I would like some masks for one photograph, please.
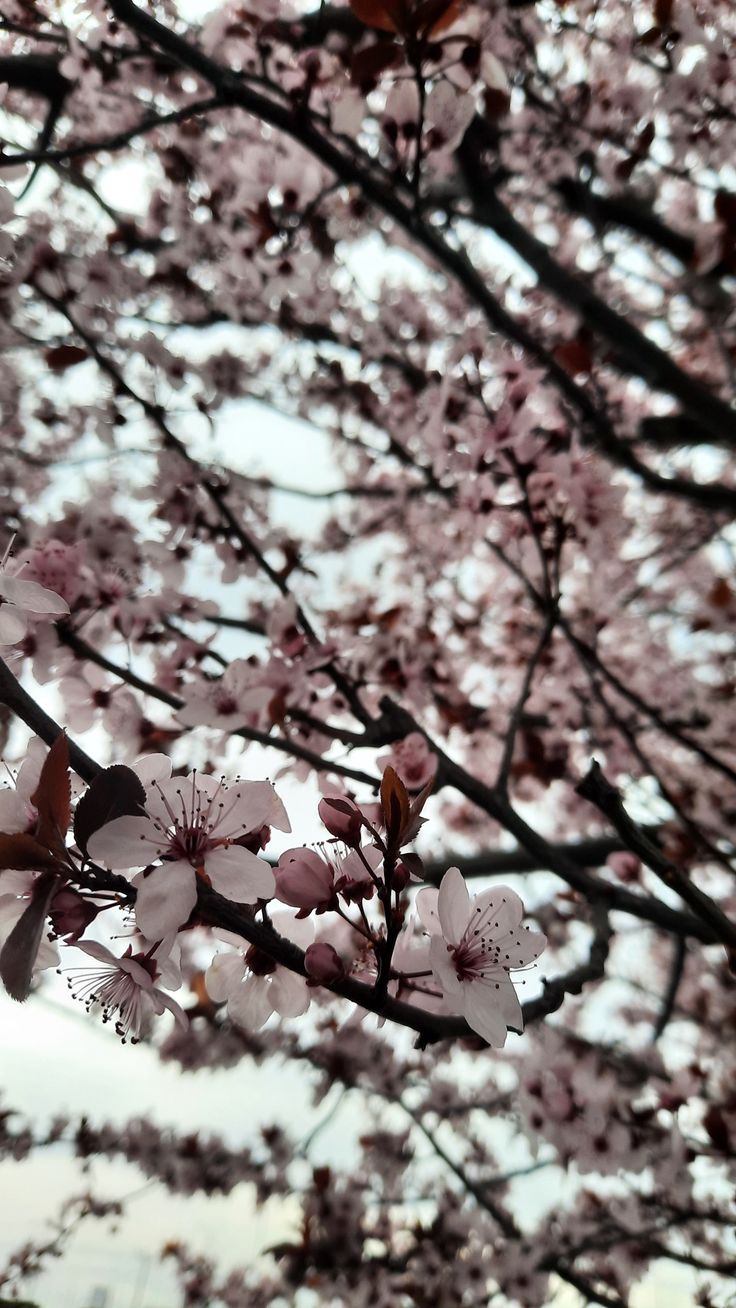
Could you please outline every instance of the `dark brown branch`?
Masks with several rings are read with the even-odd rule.
[[[347,184],[359,186],[368,201],[377,205],[453,278],[481,309],[490,327],[521,347],[545,369],[554,385],[578,414],[584,428],[607,458],[639,476],[648,487],[693,500],[713,508],[736,508],[736,490],[726,485],[695,483],[679,477],[664,477],[640,461],[626,442],[619,440],[607,416],[523,324],[519,323],[492,294],[463,251],[453,248],[435,228],[423,222],[413,203],[376,175],[375,165],[370,158],[330,140],[304,112],[249,87],[242,77],[209,58],[203,51],[138,8],[131,0],[108,0],[115,17],[185,67],[191,69],[213,86],[222,100],[241,107],[299,142]],[[729,409],[706,391],[709,404],[718,407],[719,429],[723,426],[722,408]]]
[[[62,733],[62,729],[35,701],[23,688],[11,672],[6,663],[0,658],[0,703],[9,709],[49,746]],[[83,780],[90,783],[101,770],[100,766],[75,743],[69,739],[69,754],[72,767]]]
[[[353,781],[368,785],[374,790],[378,790],[380,779],[362,771],[323,757],[316,752],[294,740],[242,725],[230,730],[230,734],[278,751],[308,763],[320,772],[332,772]],[[129,669],[117,664],[95,649],[65,623],[59,627],[59,638],[80,657],[92,662],[127,684],[175,710],[181,709],[185,703],[184,699],[160,688]]]
[[[535,865],[552,871],[591,903],[601,902],[677,934],[693,936],[705,943],[715,943],[721,938],[711,924],[694,915],[683,913],[649,896],[638,894],[596,878],[566,856],[565,847],[552,845],[527,824],[503,795],[470,774],[446,754],[428,735],[414,717],[385,696],[380,705],[388,726],[404,736],[413,731],[423,735],[439,760],[438,784],[449,784],[503,826],[531,856]]]
[[[576,788],[577,792],[592,803],[604,814],[629,848],[672,889],[676,892],[711,929],[716,938],[732,949],[736,948],[736,927],[713,900],[696,886],[678,866],[665,857],[628,815],[618,792],[605,776],[597,762],[593,761],[587,774]]]
[[[736,414],[732,408],[695,378],[686,373],[661,349],[633,324],[614,311],[595,293],[582,276],[569,272],[557,262],[548,247],[521,224],[491,187],[479,162],[484,144],[471,125],[457,153],[461,163],[477,220],[490,229],[522,258],[538,277],[540,284],[577,312],[588,326],[609,344],[620,367],[629,374],[643,378],[654,388],[679,399],[684,409],[693,415],[701,428],[719,439],[736,446]]]

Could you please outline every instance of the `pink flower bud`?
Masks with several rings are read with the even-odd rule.
[[[641,869],[640,859],[633,853],[629,851],[618,851],[609,855],[607,862],[609,866],[619,879],[625,882],[638,881]]]
[[[412,852],[405,852],[395,866],[393,876],[393,887],[397,890],[402,890],[412,882],[424,882],[424,865],[420,856]]]
[[[356,805],[350,800],[338,797],[328,797],[321,800],[318,806],[319,817],[331,835],[342,840],[345,844],[355,847],[360,843],[360,837],[363,821],[362,815]]]
[[[296,848],[286,851],[282,854],[275,872],[276,886],[275,896],[283,903],[302,910],[305,914],[313,910],[324,910],[334,902],[335,896],[333,869],[311,849]]]
[[[304,959],[305,970],[309,978],[321,984],[328,985],[342,978],[345,974],[343,963],[333,946],[324,942],[310,944],[305,952]]]
[[[420,791],[437,775],[438,759],[429,746],[425,738],[419,732],[413,732],[393,745],[391,753],[378,758],[377,762],[382,771],[389,765],[393,767],[409,791]]]

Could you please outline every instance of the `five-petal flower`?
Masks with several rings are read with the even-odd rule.
[[[529,965],[541,954],[547,942],[544,935],[521,925],[525,907],[518,895],[507,886],[497,886],[471,898],[459,868],[450,868],[444,875],[438,892],[428,887],[417,895],[417,913],[430,935],[430,965],[449,1009],[464,1016],[469,1026],[494,1047],[504,1047],[508,1026],[519,1031],[523,1029],[522,1011],[510,975],[511,970]]]
[[[123,816],[105,825],[90,838],[88,848],[92,860],[114,869],[146,868],[132,879],[137,888],[136,919],[139,930],[149,940],[160,939],[177,930],[189,917],[197,901],[197,876],[206,878],[219,893],[237,902],[253,903],[273,895],[276,883],[270,866],[240,842],[266,825],[288,832],[291,828],[283,805],[269,782],[240,782],[228,787],[223,780],[193,772],[187,776],[153,781],[147,789],[146,811],[139,816]],[[164,861],[160,867],[147,867],[158,858]]]

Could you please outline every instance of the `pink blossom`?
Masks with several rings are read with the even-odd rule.
[[[73,997],[82,1000],[89,1011],[94,1004],[103,1008],[103,1021],[107,1022],[117,1014],[115,1029],[124,1040],[129,1037],[135,1042],[145,1030],[152,1016],[162,1014],[166,1008],[172,1013],[178,1024],[184,1027],[188,1025],[186,1016],[179,1004],[155,984],[158,973],[157,966],[149,955],[141,953],[134,954],[131,945],[120,959],[104,946],[96,942],[82,942],[77,947],[99,962],[96,968],[74,969]]]
[[[222,939],[237,946],[236,952],[217,953],[205,975],[207,991],[215,1003],[226,1002],[228,1016],[239,1025],[250,1030],[258,1030],[274,1012],[285,1018],[300,1016],[307,1011],[311,999],[305,978],[276,963],[269,955],[253,945],[244,950],[241,938],[226,932],[218,932]],[[304,921],[284,914],[274,917],[273,924],[280,935],[303,947],[312,940],[312,926]]]
[[[18,771],[14,787],[5,786],[0,789],[0,832],[7,834],[32,831],[37,820],[37,810],[31,801],[37,787],[47,747],[35,736],[29,743],[27,754]]]
[[[345,973],[344,965],[339,955],[333,946],[326,942],[317,942],[308,946],[305,952],[304,965],[309,978],[323,985],[328,985],[342,978]]]
[[[69,606],[59,595],[34,581],[20,579],[21,568],[15,566],[13,573],[8,573],[9,546],[0,564],[0,644],[15,644],[25,636],[29,621],[45,618],[55,620],[69,614]]]
[[[286,851],[281,855],[275,872],[276,886],[275,896],[283,903],[299,909],[303,912],[324,911],[336,902],[333,867],[312,850],[295,848]]]
[[[607,864],[621,881],[630,882],[638,880],[641,870],[641,862],[635,854],[626,850],[612,852],[608,857]]]
[[[395,743],[390,754],[379,757],[377,761],[382,772],[389,765],[393,767],[408,789],[414,791],[422,790],[435,776],[438,764],[438,758],[431,750],[424,736],[417,732],[412,732],[402,740]]]
[[[223,780],[193,772],[187,777],[153,781],[148,789],[145,814],[138,816],[125,816],[108,823],[92,836],[88,846],[91,859],[118,870],[145,866],[158,859],[165,859],[163,865],[140,873],[132,879],[137,888],[136,919],[140,932],[148,939],[161,939],[185,923],[197,901],[197,876],[206,877],[219,893],[238,902],[250,903],[272,896],[276,884],[270,866],[241,844],[244,838],[265,825],[291,830],[283,805],[269,782],[239,782],[229,788]]]
[[[342,840],[347,845],[357,845],[360,840],[360,835],[363,824],[363,817],[359,808],[354,802],[341,796],[328,796],[319,801],[318,812],[321,820],[331,835]]]
[[[495,1047],[504,1047],[508,1026],[520,1031],[524,1028],[522,1012],[510,975],[511,970],[528,965],[540,955],[546,944],[545,935],[520,926],[524,911],[522,900],[507,886],[497,886],[472,898],[458,868],[450,868],[444,875],[438,892],[428,887],[417,895],[417,911],[430,936],[430,964],[446,1002],[453,1011],[464,1016],[470,1027]]]
[[[185,705],[177,712],[178,719],[183,725],[190,726],[200,725],[231,730],[258,719],[272,697],[273,691],[268,685],[253,683],[258,671],[245,659],[235,659],[220,677],[210,681],[204,681],[185,691]]]
[[[305,647],[307,637],[299,630],[297,605],[293,598],[288,598],[280,601],[273,606],[269,615],[266,628],[268,636],[281,653],[288,658],[297,657]]]

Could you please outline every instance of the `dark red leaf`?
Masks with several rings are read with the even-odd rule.
[[[398,846],[402,833],[408,825],[411,807],[408,792],[395,770],[389,766],[384,770],[380,791],[381,808],[389,845]]]
[[[361,86],[370,86],[374,85],[379,75],[387,68],[401,61],[401,54],[398,46],[390,41],[378,41],[359,50],[353,55],[351,65],[351,79]]]
[[[47,350],[44,357],[49,368],[55,372],[61,372],[80,363],[89,357],[87,350],[82,347],[64,344]]]
[[[27,833],[17,833],[15,834],[0,834],[0,872],[7,869],[26,870],[41,870],[57,866],[58,861],[54,855],[32,835]]]
[[[69,773],[69,755],[66,735],[61,732],[50,748],[42,768],[37,788],[30,800],[38,811],[37,839],[45,848],[62,853],[65,848],[65,837],[69,827],[71,812],[71,789]]]
[[[75,812],[73,829],[76,842],[81,851],[86,853],[87,845],[92,835],[109,822],[120,816],[138,816],[145,805],[145,789],[137,775],[129,768],[123,765],[114,765],[99,773],[79,801]]]
[[[730,1135],[727,1123],[721,1110],[715,1105],[710,1105],[704,1116],[703,1123],[709,1137],[715,1148],[725,1153],[730,1152]]]
[[[7,938],[0,954],[0,978],[8,994],[18,1002],[23,1002],[30,994],[33,969],[42,939],[48,910],[58,883],[58,878],[52,872],[46,872],[39,877],[35,884],[30,904],[18,920]]]

